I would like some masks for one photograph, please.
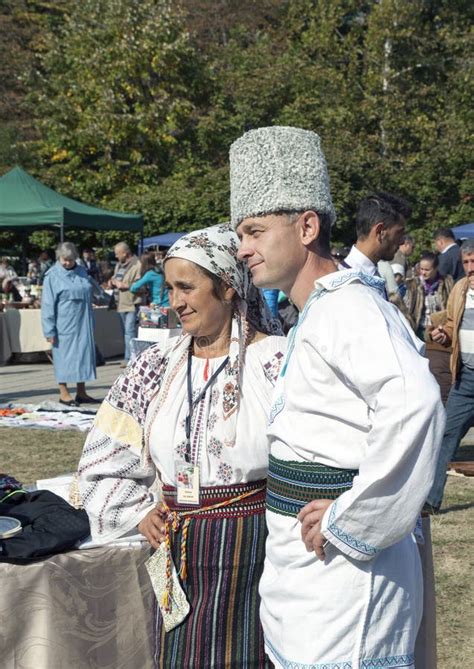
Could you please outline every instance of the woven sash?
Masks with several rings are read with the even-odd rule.
[[[283,461],[269,455],[269,470],[267,484],[267,496],[266,503],[267,509],[279,514],[289,516],[296,516],[306,504],[316,499],[335,499],[347,490],[351,488],[354,477],[358,474],[358,470],[340,469],[312,462]]]
[[[242,517],[265,512],[265,493],[266,479],[247,483],[200,488],[200,507],[188,505],[177,504],[177,489],[171,486],[163,485],[163,499],[169,510],[174,512],[183,517],[190,516],[198,519],[209,518],[231,518]]]

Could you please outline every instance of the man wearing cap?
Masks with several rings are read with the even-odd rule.
[[[247,261],[257,287],[281,288],[300,309],[300,319],[290,334],[288,353],[277,385],[269,422],[270,457],[267,502],[267,555],[260,590],[262,598],[261,614],[268,654],[277,667],[300,669],[312,667],[414,667],[414,645],[422,611],[422,578],[418,551],[412,533],[432,481],[444,416],[437,385],[419,351],[420,344],[396,309],[384,299],[382,280],[351,269],[337,271],[330,253],[330,227],[335,218],[324,157],[317,134],[296,128],[272,127],[250,131],[233,144],[230,151],[232,220],[242,241],[240,256]]]

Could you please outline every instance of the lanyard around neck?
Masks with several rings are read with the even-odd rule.
[[[205,396],[207,391],[212,384],[221,372],[223,371],[229,360],[229,356],[226,357],[209,379],[197,397],[193,401],[192,378],[192,341],[191,344],[188,355],[187,372],[187,382],[188,412],[185,420],[186,442],[186,449],[185,458],[187,462],[191,462],[191,425],[194,408],[198,405]]]

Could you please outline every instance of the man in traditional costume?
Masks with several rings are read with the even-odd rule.
[[[413,531],[432,482],[445,418],[438,387],[420,351],[422,346],[396,308],[385,300],[382,280],[351,269],[338,271],[330,254],[330,227],[335,218],[325,160],[316,133],[295,128],[273,127],[250,131],[233,144],[230,152],[232,221],[241,239],[240,257],[247,260],[255,285],[282,289],[300,309],[299,321],[290,334],[288,350],[276,387],[269,423],[270,458],[267,499],[268,536],[264,571],[260,585],[262,621],[267,651],[276,667],[366,669],[374,667],[414,667],[415,640],[422,613],[423,588],[420,561]]]

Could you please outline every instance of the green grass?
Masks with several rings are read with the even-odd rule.
[[[37,479],[50,478],[62,474],[76,471],[86,434],[77,431],[45,430],[39,429],[11,428],[1,427],[0,432],[0,470],[14,476],[24,485],[35,483]]]
[[[448,477],[443,513],[432,518],[432,532],[436,582],[437,614],[438,669],[466,669],[474,666],[474,610],[472,593],[474,542],[474,478]],[[75,431],[53,431],[32,429],[0,428],[0,470],[13,475],[25,485],[32,483],[41,478],[48,478],[76,470],[86,435]],[[462,459],[474,459],[474,446],[467,446],[462,449]]]
[[[466,478],[449,476],[443,506],[443,511],[440,515],[432,517],[432,529],[436,590],[438,657],[438,669],[457,669],[474,667],[474,612],[472,583],[473,579],[474,533],[474,477]]]

